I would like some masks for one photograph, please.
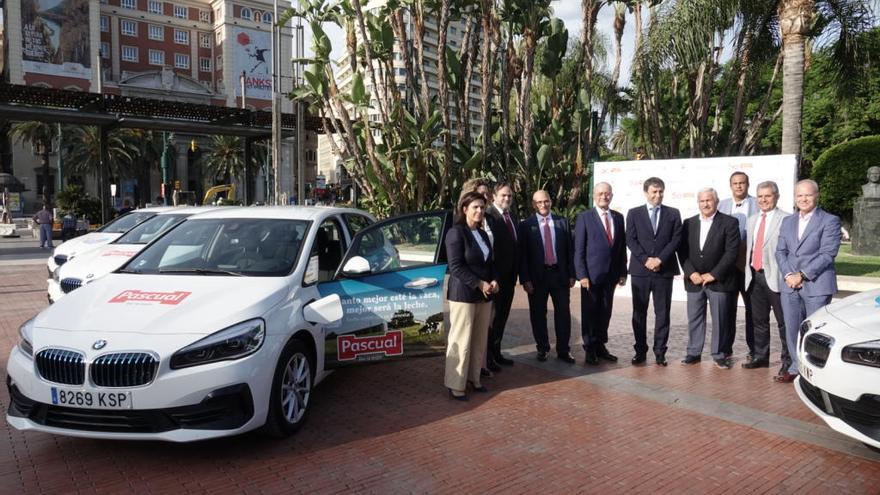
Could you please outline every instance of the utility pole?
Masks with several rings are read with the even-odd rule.
[[[281,114],[279,94],[280,90],[280,65],[281,56],[280,52],[282,28],[277,23],[279,17],[278,0],[274,0],[273,20],[275,21],[272,26],[272,137],[272,168],[274,180],[273,203],[276,205],[280,204],[281,192],[280,168],[281,166]]]
[[[296,119],[296,173],[298,205],[305,205],[306,196],[305,191],[305,152],[304,145],[305,141],[304,118],[304,110],[305,106],[301,101],[297,100],[295,105]],[[297,17],[297,23],[295,29],[295,42],[296,62],[294,65],[294,86],[299,87],[303,82],[303,65],[302,60],[304,56],[304,34],[301,16]]]

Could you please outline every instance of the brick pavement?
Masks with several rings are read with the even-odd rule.
[[[485,382],[492,391],[463,404],[446,398],[442,383],[442,358],[424,358],[350,369],[335,373],[317,388],[309,422],[297,436],[283,441],[269,440],[254,434],[186,445],[149,442],[111,442],[18,432],[3,424],[0,436],[0,493],[323,493],[346,492],[385,493],[476,493],[548,491],[598,493],[829,493],[880,493],[880,458],[854,444],[850,454],[821,446],[825,437],[848,442],[813,419],[789,387],[772,384],[767,371],[717,370],[708,363],[686,368],[674,362],[667,368],[629,366],[630,348],[628,300],[620,299],[613,325],[611,349],[621,356],[621,364],[596,369],[550,361],[539,366],[534,359],[523,297],[517,298],[507,346],[519,363]],[[45,306],[44,266],[0,267],[3,304],[0,309],[0,364],[4,369],[9,349],[15,344],[19,324]],[[748,414],[816,428],[817,439],[798,440],[790,433],[749,425]],[[673,309],[674,328],[669,355],[674,359],[684,355],[683,307],[677,303]],[[0,398],[4,412],[9,398],[4,386]],[[737,342],[737,355],[742,355],[743,343]],[[580,333],[576,318],[572,334]]]

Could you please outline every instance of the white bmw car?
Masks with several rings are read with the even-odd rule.
[[[834,430],[864,443],[875,450],[880,450],[880,288],[851,296],[827,306],[811,315],[801,325],[798,344],[799,376],[796,381],[796,390],[802,401]]]
[[[7,370],[10,401],[6,421],[16,429],[95,438],[189,441],[232,435],[259,428],[278,437],[294,433],[307,417],[313,387],[336,367],[442,351],[443,281],[446,265],[442,241],[450,221],[448,212],[431,212],[408,215],[376,223],[368,213],[352,209],[309,207],[222,208],[189,218],[154,241],[120,269],[65,296],[20,327],[20,340],[9,356]]]
[[[54,302],[73,290],[90,283],[117,269],[139,252],[151,241],[177,225],[188,217],[218,208],[214,206],[206,207],[181,207],[164,210],[141,222],[113,241],[76,256],[54,270],[51,278],[47,279],[49,301]]]
[[[162,211],[166,211],[175,208],[162,206],[138,209],[118,217],[105,224],[96,231],[68,240],[57,247],[47,261],[48,274],[51,277],[57,267],[62,265],[77,256],[111,242],[133,227]]]

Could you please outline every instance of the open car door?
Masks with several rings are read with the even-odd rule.
[[[325,367],[332,368],[344,365],[407,356],[433,355],[445,350],[443,289],[447,263],[444,245],[445,234],[451,225],[451,211],[434,211],[400,216],[379,222],[361,230],[353,239],[333,280],[317,285],[321,296],[339,294],[343,307],[343,317],[341,321],[324,329],[325,349]]]

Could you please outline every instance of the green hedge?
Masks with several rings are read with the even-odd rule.
[[[875,165],[880,165],[880,136],[867,136],[836,145],[823,152],[814,165],[812,171],[812,178],[820,185],[820,207],[851,222],[854,202],[861,194],[861,185],[867,182],[866,173],[868,168]]]

